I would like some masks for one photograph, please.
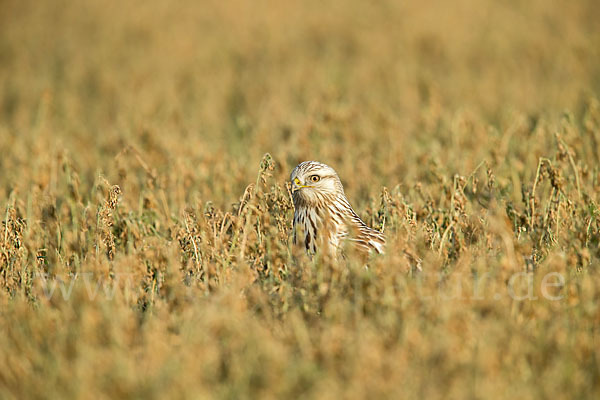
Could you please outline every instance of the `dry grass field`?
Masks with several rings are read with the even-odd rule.
[[[199,398],[600,399],[600,27],[595,0],[316,1],[0,0],[0,399]],[[353,255],[338,261],[308,257],[289,243],[293,206],[286,184],[291,170],[301,160],[322,160],[337,169],[354,209],[371,226],[386,231],[387,254],[370,258],[367,268]],[[405,250],[423,259],[420,273],[406,262]]]

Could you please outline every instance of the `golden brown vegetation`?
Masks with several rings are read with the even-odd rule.
[[[600,32],[595,1],[329,1],[270,2],[266,1],[37,1],[5,0],[0,2],[0,195],[3,216],[0,232],[0,398],[378,398],[597,398],[600,393],[600,169]],[[285,182],[291,169],[305,158],[326,162],[336,168],[357,211],[369,225],[386,229],[388,253],[370,260],[368,270],[351,258],[337,263],[295,255],[288,242],[293,208]],[[403,255],[404,250],[423,259],[421,274],[410,270]]]

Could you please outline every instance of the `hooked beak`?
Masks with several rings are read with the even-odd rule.
[[[291,189],[292,193],[294,193],[302,188],[310,187],[312,186],[306,185],[302,185],[302,184],[298,178],[295,178],[291,183]]]

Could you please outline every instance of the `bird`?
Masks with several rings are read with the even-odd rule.
[[[385,237],[383,233],[370,227],[362,221],[352,207],[345,194],[341,180],[333,168],[323,163],[315,161],[304,161],[297,165],[291,173],[290,178],[291,189],[294,206],[293,233],[293,243],[304,247],[309,254],[323,252],[337,258],[343,249],[344,242],[348,241],[362,254],[376,253],[380,254],[384,253]]]

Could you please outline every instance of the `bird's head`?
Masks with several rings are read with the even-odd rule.
[[[335,197],[340,195],[344,195],[343,186],[335,170],[327,165],[316,161],[306,161],[299,164],[292,172],[290,176],[291,188],[294,198],[309,203],[314,203],[319,201],[324,197]]]

